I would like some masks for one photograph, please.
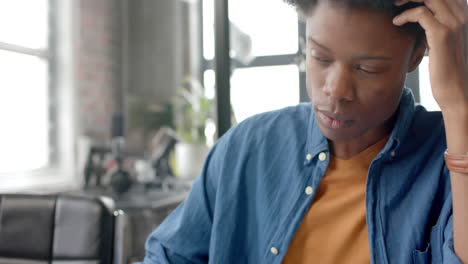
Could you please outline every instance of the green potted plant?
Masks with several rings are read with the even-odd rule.
[[[213,123],[213,99],[206,98],[204,88],[196,79],[189,77],[185,77],[174,101],[175,130],[181,141],[176,144],[175,151],[176,175],[185,179],[194,179],[200,172],[204,161],[210,149],[207,143],[207,124]],[[214,136],[214,131],[211,133],[210,137]]]

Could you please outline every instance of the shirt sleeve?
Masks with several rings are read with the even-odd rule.
[[[149,237],[146,243],[146,254],[143,264],[167,264],[204,263],[208,263],[209,252],[214,203],[216,194],[215,187],[220,168],[222,165],[222,157],[223,147],[217,144],[208,155],[201,173],[194,183],[187,199],[174,210]]]

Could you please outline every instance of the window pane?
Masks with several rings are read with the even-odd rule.
[[[429,59],[426,55],[426,57],[424,57],[419,67],[420,93],[421,101],[421,105],[422,105],[429,111],[440,111],[440,108],[437,103],[433,97],[433,96],[430,83],[429,72]]]
[[[5,51],[0,51],[0,95],[0,173],[15,172],[25,171],[39,168],[47,165],[49,154],[48,121],[48,112],[47,63],[39,58],[31,56],[18,54]]]
[[[242,31],[250,36],[252,40],[252,56],[261,56],[279,54],[292,54],[298,52],[298,19],[296,11],[282,1],[260,0],[236,0],[234,1],[229,1],[229,12],[230,20]]]
[[[244,35],[247,34],[251,39],[251,56],[261,56],[283,54],[295,54],[298,50],[298,18],[294,9],[290,7],[282,1],[260,0],[251,1],[249,0],[237,0],[229,2],[229,13],[231,24],[231,48],[235,47],[246,47]],[[204,58],[210,60],[214,58],[214,0],[203,0]],[[233,42],[239,42],[237,45]],[[240,51],[241,55],[244,52]]]
[[[16,0],[12,1],[0,1],[0,41],[31,48],[45,48],[47,44],[48,24],[48,0]]]
[[[209,99],[215,99],[215,92],[216,94],[215,87],[215,81],[216,83],[215,76],[215,71],[213,70],[206,70],[204,73],[204,82],[205,96]]]
[[[239,122],[255,114],[298,104],[300,92],[299,89],[299,68],[295,65],[288,65],[286,66],[278,66],[250,68],[236,69],[231,79],[231,100],[233,109],[237,122]]]
[[[203,0],[203,51],[205,59],[210,60],[214,59],[214,54],[215,50],[214,45],[215,40],[214,35],[214,0]]]

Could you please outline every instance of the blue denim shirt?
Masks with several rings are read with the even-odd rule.
[[[219,264],[238,263],[281,263],[291,241],[303,218],[315,197],[306,193],[305,189],[310,186],[316,191],[325,173],[329,160],[329,145],[316,123],[310,103],[255,116],[237,125],[218,141],[207,158],[201,174],[196,180],[188,197],[150,236],[146,244],[147,252],[144,263],[214,263]],[[366,186],[366,218],[371,258],[371,263],[461,263],[454,253],[453,243],[452,205],[450,179],[443,157],[446,146],[443,121],[440,112],[427,112],[422,106],[415,106],[411,92],[405,88],[398,111],[397,120],[388,142],[370,165]],[[330,236],[340,236],[332,232]]]

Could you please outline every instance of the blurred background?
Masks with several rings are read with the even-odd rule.
[[[197,176],[210,147],[232,126],[255,114],[307,102],[304,67],[304,26],[299,20],[294,10],[281,1],[260,0],[109,0],[0,0],[0,192],[78,193],[109,196],[133,219],[128,260],[142,258],[144,239],[185,196],[193,180]],[[419,69],[408,76],[407,84],[413,91],[418,102],[430,110],[437,110],[429,85],[427,57]]]

